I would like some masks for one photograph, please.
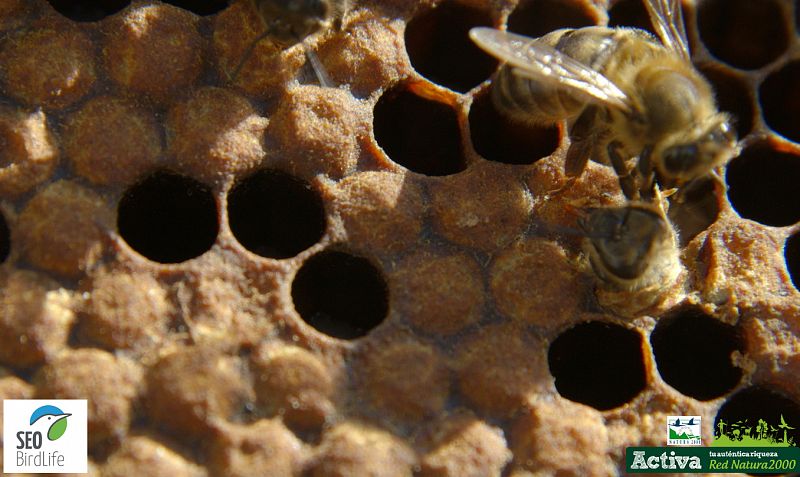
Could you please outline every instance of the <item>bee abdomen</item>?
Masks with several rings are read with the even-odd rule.
[[[536,80],[527,79],[513,73],[513,69],[507,66],[501,68],[493,82],[492,93],[493,102],[498,109],[511,116],[525,122],[544,123],[550,123],[574,116],[581,112],[585,106],[585,102],[579,100],[560,89]]]

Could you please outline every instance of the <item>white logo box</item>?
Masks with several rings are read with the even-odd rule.
[[[3,473],[88,473],[87,436],[87,400],[64,400],[33,399],[29,400],[3,400]]]

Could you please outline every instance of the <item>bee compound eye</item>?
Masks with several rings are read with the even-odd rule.
[[[663,154],[664,168],[669,174],[676,176],[691,170],[696,166],[699,150],[697,145],[692,144],[690,145],[685,145],[673,146],[665,150]]]

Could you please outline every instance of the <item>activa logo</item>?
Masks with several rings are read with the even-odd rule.
[[[87,469],[87,400],[3,400],[3,439],[6,444],[3,450],[3,472],[50,473],[85,473]]]
[[[46,433],[48,440],[53,441],[57,440],[64,435],[67,428],[67,419],[71,414],[65,413],[56,406],[46,405],[38,408],[31,414],[30,421],[31,428],[42,427],[47,427]],[[41,449],[43,440],[41,430],[17,431],[17,439],[19,443],[16,449]]]

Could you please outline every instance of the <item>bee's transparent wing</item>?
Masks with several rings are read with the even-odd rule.
[[[644,0],[651,22],[663,44],[668,48],[676,53],[688,62],[690,59],[690,54],[685,29],[681,6],[681,0]]]
[[[481,48],[496,58],[513,66],[515,74],[542,82],[549,82],[569,90],[574,96],[596,104],[600,104],[626,111],[630,110],[627,96],[610,80],[595,70],[547,45],[527,37],[508,32],[485,27],[478,27],[470,30],[470,38]]]

